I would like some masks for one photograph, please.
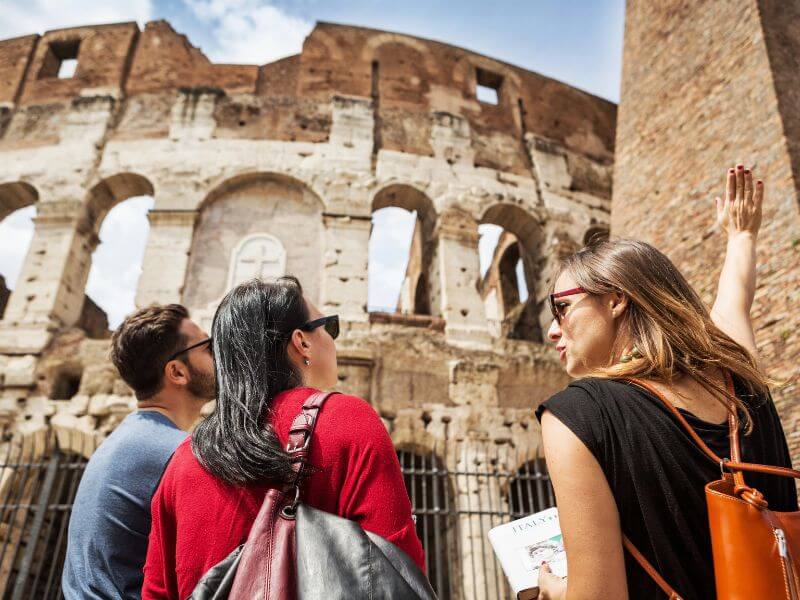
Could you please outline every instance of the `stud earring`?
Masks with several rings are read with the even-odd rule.
[[[308,358],[304,359],[304,363],[306,366],[310,366],[310,362]]]
[[[636,346],[633,346],[629,354],[622,354],[620,358],[620,363],[626,363],[630,362],[635,359],[643,358],[643,356]]]

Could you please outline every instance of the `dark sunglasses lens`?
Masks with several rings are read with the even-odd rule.
[[[325,329],[328,333],[334,340],[338,337],[339,333],[339,322],[338,318],[333,318],[325,321]]]

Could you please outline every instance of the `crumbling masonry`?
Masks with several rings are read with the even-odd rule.
[[[136,404],[107,359],[109,344],[104,318],[84,292],[101,221],[113,206],[137,195],[155,197],[136,305],[181,301],[208,328],[217,302],[233,284],[255,275],[296,274],[325,313],[338,313],[344,322],[339,348],[340,389],[366,398],[382,416],[403,459],[456,473],[445,484],[441,531],[450,553],[438,567],[442,597],[495,598],[505,594],[484,534],[510,507],[513,484],[490,476],[459,479],[459,472],[499,469],[514,474],[540,456],[540,435],[531,409],[568,382],[554,354],[540,342],[549,317],[544,300],[555,260],[609,227],[616,105],[545,77],[453,46],[393,33],[319,23],[305,41],[302,53],[262,66],[213,64],[165,21],[157,21],[141,30],[133,23],[59,30],[0,42],[0,219],[26,205],[36,204],[35,235],[0,322],[0,417],[7,448],[31,439],[35,457],[46,459],[42,438],[55,432],[60,450],[87,456]],[[367,312],[367,264],[372,212],[390,205],[416,211],[418,222],[404,290],[397,312]],[[479,277],[478,224],[497,223],[506,230],[488,275]],[[521,303],[510,269],[521,258],[529,297]],[[0,567],[0,588],[20,568],[6,559]],[[9,540],[24,527],[12,516],[0,525]],[[497,104],[477,100],[478,85],[495,90]],[[77,58],[75,75],[59,79],[60,64]],[[0,495],[14,482],[6,477]]]

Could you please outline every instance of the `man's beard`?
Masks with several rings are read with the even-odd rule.
[[[187,385],[186,389],[196,397],[206,400],[213,400],[216,396],[216,392],[215,377],[213,373],[208,374],[196,369],[190,364],[186,363],[190,374],[190,379]]]

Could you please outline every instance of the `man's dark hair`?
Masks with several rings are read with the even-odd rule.
[[[176,303],[166,305],[153,305],[139,310],[128,316],[112,335],[111,359],[123,379],[133,390],[137,399],[141,401],[149,399],[162,389],[164,368],[170,356],[182,349],[186,342],[185,336],[180,333],[180,327],[183,320],[189,317],[188,309]]]

